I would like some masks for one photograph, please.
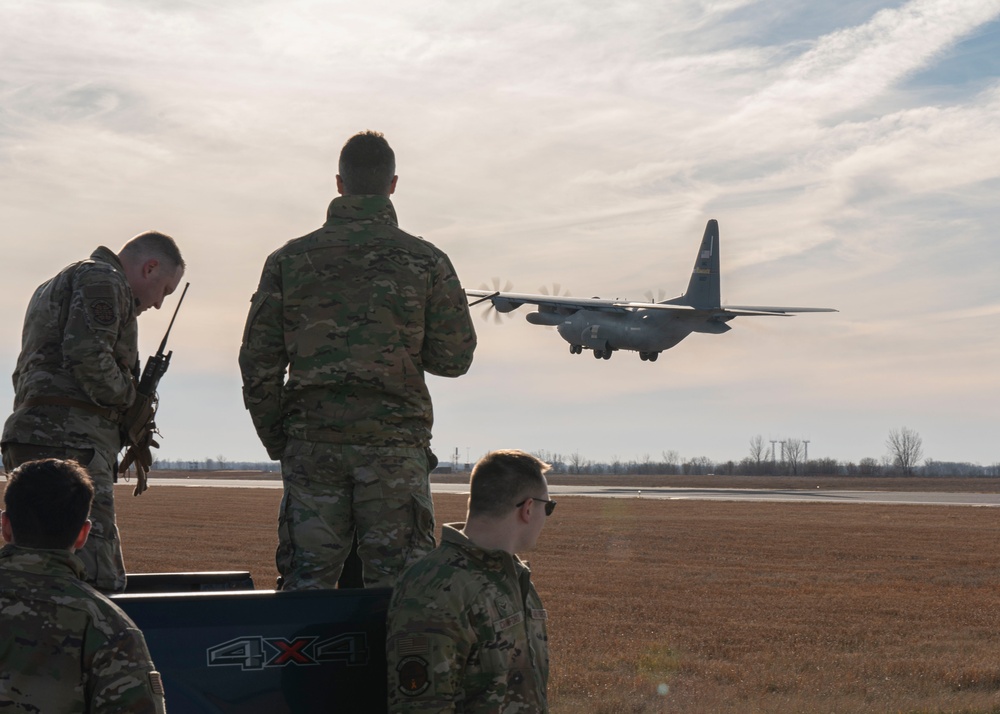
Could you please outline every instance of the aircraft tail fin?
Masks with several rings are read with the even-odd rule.
[[[708,221],[698,252],[687,290],[683,295],[664,302],[671,304],[684,305],[701,309],[712,309],[721,307],[719,240],[718,222],[714,219]]]

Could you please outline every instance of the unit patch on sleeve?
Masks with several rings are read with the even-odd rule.
[[[88,302],[87,309],[91,318],[97,325],[108,326],[115,324],[117,320],[117,316],[115,308],[112,302],[105,299],[96,299]]]
[[[398,680],[398,688],[401,693],[407,696],[417,696],[425,692],[430,684],[428,674],[427,663],[422,657],[410,656],[401,660],[397,666]]]

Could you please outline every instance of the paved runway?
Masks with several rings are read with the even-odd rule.
[[[576,486],[552,485],[549,492],[553,496],[580,496],[610,498],[637,498],[671,500],[708,500],[731,501],[835,503],[1000,507],[1000,494],[924,492],[910,492],[815,490],[743,489],[663,487],[645,488],[626,488],[610,486]],[[158,485],[168,486],[281,489],[281,480],[267,479],[154,478],[149,481],[154,488]],[[433,483],[431,491],[443,493],[468,493],[468,485]]]

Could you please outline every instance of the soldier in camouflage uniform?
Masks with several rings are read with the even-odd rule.
[[[93,530],[80,555],[86,570],[86,581],[105,592],[121,592],[125,586],[125,572],[114,512],[113,488],[117,455],[123,445],[121,421],[136,397],[135,384],[138,370],[137,315],[150,307],[159,308],[164,298],[176,289],[185,266],[173,238],[150,231],[131,239],[117,255],[102,245],[88,259],[68,266],[36,290],[27,308],[22,337],[22,349],[12,378],[15,390],[14,411],[5,422],[2,438],[3,465],[9,471],[27,461],[46,457],[73,459],[86,466],[97,490],[92,510]]]
[[[279,543],[275,559],[285,589],[335,588],[356,529],[365,586],[392,586],[404,567],[434,548],[434,522],[429,483],[432,404],[423,374],[458,377],[470,368],[476,339],[463,289],[448,256],[431,244],[400,230],[390,198],[396,185],[394,153],[380,133],[365,132],[351,138],[342,149],[336,185],[341,196],[330,204],[323,228],[290,242],[267,257],[258,288],[252,297],[239,358],[245,404],[270,458],[281,461],[284,489],[279,515]]]
[[[153,714],[165,712],[162,684],[140,630],[112,601],[82,581],[83,563],[72,553],[84,543],[92,526],[87,518],[95,490],[85,470],[73,461],[49,459],[25,463],[11,473],[4,496],[5,510],[0,518],[0,529],[6,545],[0,551],[0,618],[4,631],[0,641],[0,711],[75,714]]]
[[[549,499],[544,473],[550,467],[532,456],[521,451],[499,451],[488,454],[473,468],[467,522],[443,526],[442,543],[433,552],[404,572],[392,596],[387,620],[387,661],[389,711],[393,714],[460,712],[468,714],[546,712],[548,671],[547,617],[526,566],[514,553],[532,548],[556,502]]]

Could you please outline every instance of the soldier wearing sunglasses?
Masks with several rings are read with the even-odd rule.
[[[389,712],[547,712],[548,654],[546,624],[547,614],[530,579],[529,567],[514,554],[533,548],[548,517],[557,503],[549,498],[545,474],[550,466],[523,451],[506,450],[488,453],[472,470],[467,522],[443,525],[441,545],[405,572],[394,592],[388,613],[387,642]]]

